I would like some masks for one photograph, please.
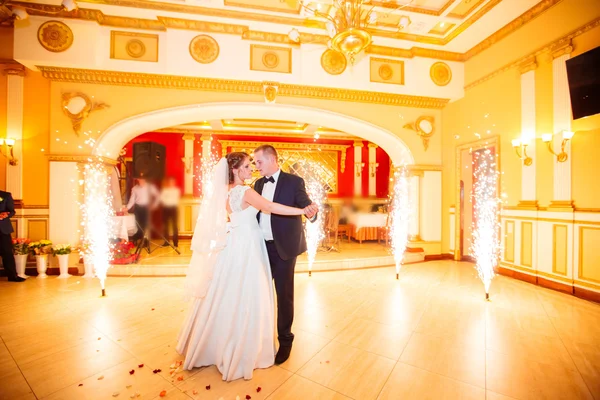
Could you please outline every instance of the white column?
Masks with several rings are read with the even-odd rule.
[[[411,212],[409,223],[409,241],[421,241],[420,232],[420,207],[421,195],[420,180],[423,175],[423,171],[412,171],[409,180],[409,192]]]
[[[80,240],[80,235],[78,231],[80,228],[80,213],[78,207],[78,203],[81,186],[79,184],[80,174],[77,168],[77,162],[50,161],[49,202],[49,239],[58,244],[64,243],[77,244]]]
[[[194,145],[195,135],[191,134],[185,134],[182,138],[184,141],[184,156],[183,160],[184,166],[184,195],[190,196],[193,195],[194,174],[195,170],[194,159]]]
[[[570,44],[557,50],[553,53],[553,119],[554,141],[553,143],[555,152],[560,153],[562,138],[561,132],[564,130],[571,131],[571,108],[569,90],[566,67],[566,60],[570,59],[570,54],[573,49]],[[572,198],[571,193],[571,146],[567,145],[565,149],[568,155],[568,159],[564,162],[559,162],[554,156],[554,202],[571,202]]]
[[[355,161],[354,170],[354,196],[362,196],[362,173],[364,172],[362,157],[363,141],[354,141],[354,163]]]
[[[202,161],[203,163],[210,160],[212,157],[212,137],[208,134],[204,134],[201,136],[202,144]]]
[[[532,163],[529,167],[522,163],[522,185],[521,200],[527,202],[536,201],[536,133],[535,78],[535,62],[525,65],[528,71],[521,74],[521,139],[529,144],[526,149],[528,156],[532,159]]]
[[[22,200],[23,196],[22,170],[23,170],[22,148],[23,132],[23,116],[24,102],[23,98],[24,88],[24,69],[21,65],[20,68],[14,68],[4,69],[7,76],[7,121],[6,132],[7,138],[15,139],[15,144],[13,148],[13,154],[17,161],[17,165],[10,165],[7,161],[6,174],[6,190],[11,193],[14,200]]]
[[[423,241],[440,242],[442,239],[442,171],[424,171],[420,184],[421,195],[420,209],[424,210],[420,215],[420,235]],[[453,230],[451,237],[455,236]]]
[[[372,143],[368,143],[369,157],[369,196],[376,197],[376,189],[377,171],[378,165],[376,161],[376,150],[378,146]]]

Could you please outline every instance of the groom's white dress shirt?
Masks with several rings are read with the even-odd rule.
[[[268,241],[273,240],[273,235],[271,227],[271,214],[266,212],[262,212],[260,218],[260,227],[263,234],[264,240]],[[274,196],[276,187],[281,170],[279,170],[272,175],[275,182],[265,182],[262,192],[262,196],[268,200],[273,201]]]

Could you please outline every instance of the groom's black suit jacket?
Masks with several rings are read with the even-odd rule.
[[[276,248],[279,255],[283,260],[289,260],[306,251],[307,247],[305,237],[302,220],[302,216],[287,216],[271,214],[271,227]],[[273,199],[274,202],[293,207],[304,208],[313,203],[306,192],[304,180],[300,177],[281,171],[277,181]],[[263,188],[267,178],[262,177],[255,182],[254,188],[258,193],[262,195]],[[257,217],[260,222],[261,213],[260,212]]]

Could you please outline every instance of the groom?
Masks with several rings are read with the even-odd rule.
[[[277,296],[277,303],[278,313],[277,320],[278,338],[280,346],[275,359],[275,364],[280,365],[289,358],[294,337],[291,331],[294,311],[294,272],[297,256],[307,250],[301,216],[284,216],[260,212],[257,216],[266,244]],[[304,180],[298,176],[286,173],[280,170],[277,153],[274,147],[270,145],[262,145],[254,150],[254,159],[256,168],[262,177],[255,182],[254,189],[268,200],[289,206],[301,208],[311,206],[306,216],[313,222],[316,218],[318,207],[312,203],[306,192]]]

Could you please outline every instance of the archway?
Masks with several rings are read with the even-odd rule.
[[[386,151],[395,165],[414,164],[414,159],[409,148],[398,136],[387,130],[367,122],[345,115],[329,111],[308,107],[291,105],[238,102],[223,102],[219,103],[202,103],[157,110],[133,116],[118,122],[110,127],[99,137],[93,150],[93,155],[116,155],[127,142],[139,135],[146,132],[162,128],[205,120],[242,118],[253,119],[276,119],[298,121],[315,125],[333,128],[368,140],[378,145]]]

